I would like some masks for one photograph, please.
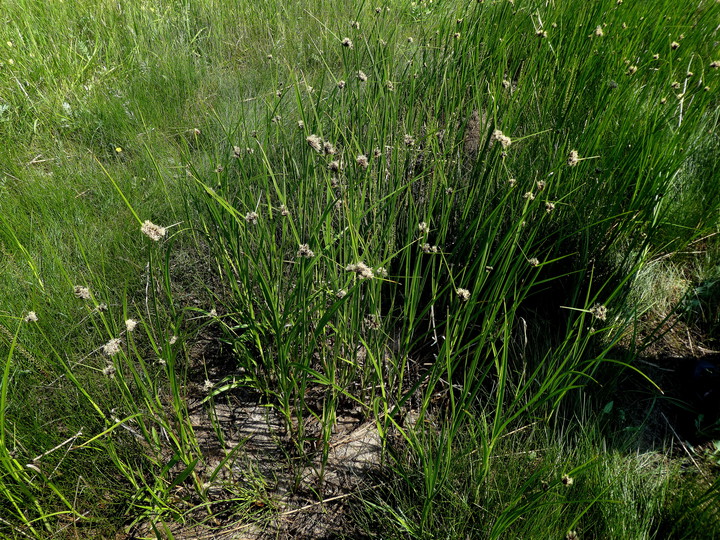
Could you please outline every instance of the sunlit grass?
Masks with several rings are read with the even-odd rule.
[[[188,411],[194,339],[220,335],[237,368],[224,379],[208,382],[209,401],[240,387],[258,391],[283,420],[295,472],[320,455],[322,473],[336,419],[351,407],[378,427],[393,488],[380,499],[366,496],[363,520],[380,520],[388,537],[431,537],[441,528],[451,537],[551,537],[577,530],[596,537],[651,537],[665,531],[675,493],[699,492],[694,516],[708,516],[705,502],[717,489],[688,480],[661,454],[633,455],[628,446],[607,453],[595,410],[581,416],[588,430],[565,432],[584,394],[598,387],[597,374],[609,367],[638,368],[617,352],[647,311],[661,319],[676,309],[693,279],[714,283],[713,262],[692,257],[716,240],[720,191],[716,181],[719,59],[716,3],[655,2],[651,10],[629,2],[576,3],[514,2],[449,3],[392,1],[376,6],[226,2],[55,3],[50,8],[19,0],[8,3],[0,36],[0,292],[0,342],[5,360],[1,402],[3,528],[36,537],[83,526],[99,534],[136,524],[182,522],[199,508],[210,508],[220,469],[208,468]],[[267,495],[263,478],[245,485],[223,485],[227,499],[242,514]],[[716,315],[715,295],[699,293],[695,308]],[[567,490],[562,475],[586,479]]]

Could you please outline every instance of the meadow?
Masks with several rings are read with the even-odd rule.
[[[720,380],[718,373],[720,314],[720,3],[714,1],[441,0],[364,2],[207,0],[61,1],[4,0],[0,22],[0,538],[567,538],[716,538],[720,536]],[[362,431],[374,453],[365,470],[340,476],[338,452]],[[319,524],[315,529],[300,518],[310,510]]]

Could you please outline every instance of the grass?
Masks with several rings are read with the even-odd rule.
[[[609,381],[632,379],[653,388],[636,359],[676,313],[708,335],[717,327],[717,169],[718,87],[717,4],[656,2],[651,10],[629,3],[459,2],[387,2],[378,6],[264,2],[118,3],[59,2],[48,9],[18,0],[7,5],[0,37],[0,201],[2,390],[0,398],[2,533],[10,537],[101,536],[143,525],[150,536],[170,526],[210,519],[221,502],[249,523],[272,497],[261,473],[248,473],[249,482],[222,481],[241,449],[213,464],[188,408],[199,392],[192,380],[205,367],[195,345],[205,338],[221,341],[230,365],[202,393],[208,403],[251,389],[281,417],[287,436],[281,446],[296,479],[308,463],[319,462],[314,493],[322,501],[325,470],[337,421],[351,410],[375,424],[383,442],[384,487],[358,497],[352,527],[386,537],[524,537],[567,537],[697,538],[717,536],[717,473],[695,449],[693,474],[683,469],[684,455],[665,448],[633,450],[637,440],[606,425]],[[140,231],[146,220],[163,227],[154,238]]]

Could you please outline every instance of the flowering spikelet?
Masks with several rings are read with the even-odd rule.
[[[251,211],[246,214],[244,218],[246,222],[250,223],[254,225],[258,223],[258,219],[259,217],[257,213],[253,211]]]
[[[462,288],[458,288],[456,291],[457,296],[464,302],[467,302],[470,298],[471,294],[469,290]]]
[[[547,38],[547,32],[544,30],[541,29],[536,31],[536,36],[540,38]]]
[[[503,148],[508,148],[512,143],[511,138],[506,136],[501,130],[495,129],[492,134],[491,141],[499,141]]]
[[[110,378],[114,378],[114,377],[116,370],[114,366],[115,365],[109,364],[105,366],[102,371],[103,375]]]
[[[307,142],[316,152],[321,152],[323,148],[323,142],[321,138],[314,134],[312,134],[305,138]]]
[[[716,61],[712,61],[709,66],[711,68],[716,69],[720,68],[720,60],[714,60]]]
[[[337,87],[341,90],[345,88],[346,84],[346,81],[342,80],[340,80],[339,82],[338,80]]]
[[[598,37],[601,37],[605,34],[601,25],[598,25],[595,30],[594,34]]]
[[[367,157],[363,154],[357,156],[356,161],[356,162],[361,168],[365,169],[369,166],[369,161]]]
[[[418,228],[421,235],[426,235],[429,231],[429,225],[425,222],[421,222],[418,224]]]
[[[306,258],[311,258],[315,255],[313,251],[310,249],[308,244],[301,244],[297,252],[297,257]]]
[[[671,48],[671,49],[675,50],[679,48],[680,46],[681,45],[677,42],[673,41],[670,46]]]
[[[38,318],[35,311],[29,311],[25,317],[24,320],[26,322],[37,322]]]
[[[334,155],[338,152],[337,151],[333,144],[326,140],[323,144],[323,153],[326,155]]]
[[[344,289],[340,289],[335,292],[335,296],[340,299],[344,298],[347,294],[347,291]]]
[[[549,213],[553,212],[555,208],[555,204],[552,202],[548,201],[547,200],[545,204],[546,210],[546,212]]]
[[[368,76],[361,70],[357,72],[357,77],[360,82],[365,82],[368,80]]]
[[[574,481],[573,478],[566,474],[561,478],[561,482],[566,486],[570,486],[573,485]]]
[[[388,271],[383,267],[378,267],[374,272],[376,276],[377,276],[381,278],[387,278],[388,274]]]
[[[332,160],[328,165],[328,169],[333,172],[338,172],[340,169],[340,165],[339,161],[335,160]]]
[[[365,317],[364,322],[366,327],[370,330],[376,331],[381,328],[381,317],[376,314],[370,314]]]
[[[125,324],[127,332],[133,332],[136,327],[138,323],[138,321],[133,319],[126,319]]]
[[[341,43],[343,47],[350,48],[351,50],[354,46],[353,43],[351,39],[347,37],[345,37],[342,41]]]
[[[241,152],[242,152],[241,148],[238,146],[233,146],[233,157],[237,159],[238,158],[241,156]]]
[[[576,531],[570,530],[566,535],[566,540],[579,540],[580,537]]]
[[[75,286],[74,289],[74,293],[76,297],[86,300],[91,298],[89,288],[81,286]]]
[[[109,356],[112,356],[120,352],[121,348],[121,340],[118,338],[113,338],[102,347],[105,354]]]
[[[523,198],[531,201],[535,199],[535,195],[531,192],[526,192],[523,196]]]
[[[141,225],[141,232],[147,236],[154,241],[158,241],[165,236],[167,232],[165,228],[154,224],[151,221],[147,220]]]
[[[373,279],[374,275],[372,268],[368,267],[364,262],[360,261],[360,262],[354,264],[350,264],[346,266],[345,270],[351,272],[355,272],[357,276],[361,279]]]
[[[593,306],[590,310],[590,313],[596,318],[602,321],[605,321],[607,317],[607,307],[598,303]]]
[[[537,190],[539,191],[543,191],[546,186],[546,182],[542,180],[536,182]]]
[[[407,134],[405,134],[404,137],[404,144],[407,146],[412,146],[415,144],[415,140],[411,135]]]
[[[536,258],[534,257],[530,259],[529,258],[528,263],[531,265],[535,267],[537,267],[540,263],[540,261]]]
[[[568,166],[576,166],[579,161],[579,155],[577,151],[575,150],[571,150],[568,157],[567,162]]]
[[[279,209],[280,215],[284,217],[286,217],[290,215],[290,212],[286,206],[287,205],[282,204]]]

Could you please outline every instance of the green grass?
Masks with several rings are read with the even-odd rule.
[[[239,387],[259,391],[284,420],[293,475],[319,456],[323,468],[336,420],[353,406],[376,425],[383,440],[387,480],[377,498],[363,494],[355,515],[358,524],[375,524],[385,537],[499,537],[548,538],[577,530],[581,537],[710,538],[718,532],[717,479],[691,477],[674,452],[635,452],[628,438],[603,428],[603,382],[640,369],[635,353],[647,344],[633,338],[643,320],[660,321],[678,311],[708,333],[717,328],[716,262],[720,188],[714,179],[718,156],[717,3],[654,2],[652,9],[629,2],[392,2],[351,7],[331,3],[221,2],[56,2],[52,7],[16,0],[7,3],[0,32],[0,292],[0,349],[4,362],[0,408],[2,532],[10,537],[99,536],[138,524],[189,523],[214,502],[209,489],[218,477],[189,420],[190,373],[199,367],[193,343],[208,336],[222,340],[234,366],[212,390],[214,400]],[[251,520],[255,501],[267,499],[267,480],[255,475],[252,482],[222,486],[239,519]],[[158,242],[140,232],[145,220],[167,227]],[[89,298],[78,298],[75,286],[89,287]],[[119,352],[104,346],[120,338]]]

